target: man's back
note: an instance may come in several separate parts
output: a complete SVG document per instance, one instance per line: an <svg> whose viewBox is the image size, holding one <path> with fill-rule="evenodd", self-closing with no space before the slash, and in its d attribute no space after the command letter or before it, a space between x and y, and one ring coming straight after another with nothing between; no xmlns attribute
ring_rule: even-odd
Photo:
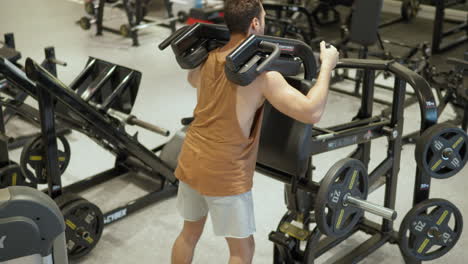
<svg viewBox="0 0 468 264"><path fill-rule="evenodd" d="M229 81L226 76L224 70L226 56L231 50L218 49L211 52L208 58L201 67L198 74L200 78L197 86L198 101L194 113L195 119L187 133L182 151L179 158L179 166L176 171L176 175L179 179L188 184L202 194L212 196L221 196L234 195L247 192L251 189L260 133L263 100L260 90L253 86L241 87Z"/></svg>

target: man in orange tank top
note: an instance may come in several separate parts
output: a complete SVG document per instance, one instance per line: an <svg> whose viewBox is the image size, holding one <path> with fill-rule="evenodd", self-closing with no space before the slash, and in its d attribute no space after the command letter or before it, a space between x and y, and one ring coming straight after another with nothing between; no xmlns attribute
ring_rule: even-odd
<svg viewBox="0 0 468 264"><path fill-rule="evenodd" d="M177 201L178 210L185 221L182 231L175 241L172 252L172 264L191 263L196 245L203 231L208 213L210 214L215 235L224 237L228 244L230 253L229 264L252 263L254 252L254 242L255 222L251 189L257 154L264 99L268 100L273 106L286 115L305 123L314 124L320 120L326 104L331 73L336 65L339 55L335 47L325 48L325 43L321 42L321 68L317 81L306 96L289 85L279 72L266 72L257 77L249 86L241 87L227 80L224 70L226 56L251 34L263 34L265 23L265 12L260 0L226 0L225 5L225 20L231 35L230 40L224 47L212 51L205 62L199 67L189 72L188 80L193 87L197 89L197 104L193 114L195 118L186 134L175 175L180 180ZM219 259L212 262L219 263Z"/></svg>

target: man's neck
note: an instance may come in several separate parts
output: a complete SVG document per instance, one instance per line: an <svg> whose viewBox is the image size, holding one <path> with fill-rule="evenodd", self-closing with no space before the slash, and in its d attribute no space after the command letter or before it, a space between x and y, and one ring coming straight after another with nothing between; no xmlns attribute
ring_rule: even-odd
<svg viewBox="0 0 468 264"><path fill-rule="evenodd" d="M227 51L233 49L237 46L249 36L246 34L235 33L231 35L230 38L229 42L220 50L225 51Z"/></svg>

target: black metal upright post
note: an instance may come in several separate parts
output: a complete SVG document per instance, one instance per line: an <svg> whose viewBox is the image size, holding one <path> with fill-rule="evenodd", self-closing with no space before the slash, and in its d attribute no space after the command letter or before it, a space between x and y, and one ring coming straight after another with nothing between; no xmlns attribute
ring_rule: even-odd
<svg viewBox="0 0 468 264"><path fill-rule="evenodd" d="M1 168L9 164L10 160L9 161L8 144L8 138L6 134L4 119L3 114L3 108L4 107L0 106L0 168Z"/></svg>
<svg viewBox="0 0 468 264"><path fill-rule="evenodd" d="M55 120L54 101L52 96L39 84L37 84L38 103L39 107L41 126L42 141L45 148L44 158L46 162L45 170L48 180L48 191L50 197L55 198L62 194L62 187L59 168L57 142L55 124Z"/></svg>
<svg viewBox="0 0 468 264"><path fill-rule="evenodd" d="M365 69L362 77L363 83L361 107L356 117L358 119L366 119L372 117L373 111L374 94L375 74L375 70ZM359 144L358 147L357 153L361 153L358 159L360 159L365 165L367 169L370 161L370 157L371 143L370 141L365 143Z"/></svg>
<svg viewBox="0 0 468 264"><path fill-rule="evenodd" d="M12 33L8 33L4 34L4 37L5 45L10 48L14 49L16 48L15 43L14 34Z"/></svg>
<svg viewBox="0 0 468 264"><path fill-rule="evenodd" d="M107 0L99 0L98 8L97 12L96 21L96 26L97 30L96 35L100 36L101 34L102 36L103 26L104 9L106 1Z"/></svg>
<svg viewBox="0 0 468 264"><path fill-rule="evenodd" d="M57 77L57 71L56 62L55 64L52 60L56 59L54 47L47 47L44 49L45 55L45 59L43 63L41 65L54 76Z"/></svg>
<svg viewBox="0 0 468 264"><path fill-rule="evenodd" d="M359 96L359 92L363 76L363 70L356 70L356 79L355 83L354 94L355 96ZM367 57L368 52L368 48L369 47L365 46L359 49L358 58L361 59L366 59Z"/></svg>
<svg viewBox="0 0 468 264"><path fill-rule="evenodd" d="M398 175L400 168L400 164L402 144L402 137L404 121L404 107L406 88L406 82L399 78L395 78L394 89L393 102L390 127L393 131L392 135L389 137L388 156L393 158L393 164L391 169L386 176L384 206L391 209L395 209L397 185L398 183ZM393 221L383 219L382 232L389 232L393 231Z"/></svg>
<svg viewBox="0 0 468 264"><path fill-rule="evenodd" d="M433 27L432 45L432 53L434 54L439 52L439 49L441 45L442 39L443 26L444 14L444 4L445 0L435 0L435 15Z"/></svg>

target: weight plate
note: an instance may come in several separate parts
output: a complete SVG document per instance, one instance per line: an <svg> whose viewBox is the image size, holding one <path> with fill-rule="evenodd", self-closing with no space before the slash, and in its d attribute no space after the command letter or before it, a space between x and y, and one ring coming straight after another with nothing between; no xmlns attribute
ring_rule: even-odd
<svg viewBox="0 0 468 264"><path fill-rule="evenodd" d="M91 22L89 18L87 17L82 17L79 21L79 23L80 27L84 30L89 30L91 27Z"/></svg>
<svg viewBox="0 0 468 264"><path fill-rule="evenodd" d="M418 11L419 13L420 5L420 0L404 0L401 6L401 15L404 21L411 21L415 16L416 18Z"/></svg>
<svg viewBox="0 0 468 264"><path fill-rule="evenodd" d="M368 178L367 171L363 163L357 159L345 158L336 163L327 173L321 182L315 206L316 221L318 227L322 233L329 236L338 237L342 236L353 230L355 226L363 215L363 210L353 206L348 206L345 202L345 197L348 195L365 200L368 192Z"/></svg>
<svg viewBox="0 0 468 264"><path fill-rule="evenodd" d="M93 16L95 15L95 4L93 0L89 1L88 1L84 3L84 8L86 13Z"/></svg>
<svg viewBox="0 0 468 264"><path fill-rule="evenodd" d="M83 198L77 194L69 192L65 193L63 193L63 194L55 198L54 199L54 200L59 208L63 209L65 206L73 202L78 200L82 200Z"/></svg>
<svg viewBox="0 0 468 264"><path fill-rule="evenodd" d="M461 213L457 207L447 200L441 199L428 199L412 208L404 218L401 224L399 232L400 244L400 248L404 254L417 260L426 261L440 258L454 247L461 235L463 226L463 221Z"/></svg>
<svg viewBox="0 0 468 264"><path fill-rule="evenodd" d="M124 24L122 25L121 25L119 30L121 35L122 36L126 38L130 36L130 30L131 30L129 25L125 24Z"/></svg>
<svg viewBox="0 0 468 264"><path fill-rule="evenodd" d="M48 182L45 168L46 164L45 159L45 149L43 145L41 136L38 136L25 145L22 151L20 159L20 164L21 170L27 179L29 179L32 183L37 184L44 184ZM57 136L58 152L58 162L60 174L63 174L67 167L69 163L71 154L70 146L67 140L64 136Z"/></svg>
<svg viewBox="0 0 468 264"><path fill-rule="evenodd" d="M426 130L417 140L415 151L415 158L418 166L425 174L438 179L446 179L460 172L468 161L468 135L461 129L449 124L437 124Z"/></svg>
<svg viewBox="0 0 468 264"><path fill-rule="evenodd" d="M100 240L104 226L103 215L100 209L95 205L84 199L80 199L70 203L61 209L64 217L66 228L65 232L67 245L67 250L69 258L74 259L81 257L89 253L96 245Z"/></svg>
<svg viewBox="0 0 468 264"><path fill-rule="evenodd" d="M0 188L5 188L11 186L30 186L30 184L26 182L26 180L22 172L21 171L20 166L14 162L11 161L11 163L1 168L0 169Z"/></svg>

